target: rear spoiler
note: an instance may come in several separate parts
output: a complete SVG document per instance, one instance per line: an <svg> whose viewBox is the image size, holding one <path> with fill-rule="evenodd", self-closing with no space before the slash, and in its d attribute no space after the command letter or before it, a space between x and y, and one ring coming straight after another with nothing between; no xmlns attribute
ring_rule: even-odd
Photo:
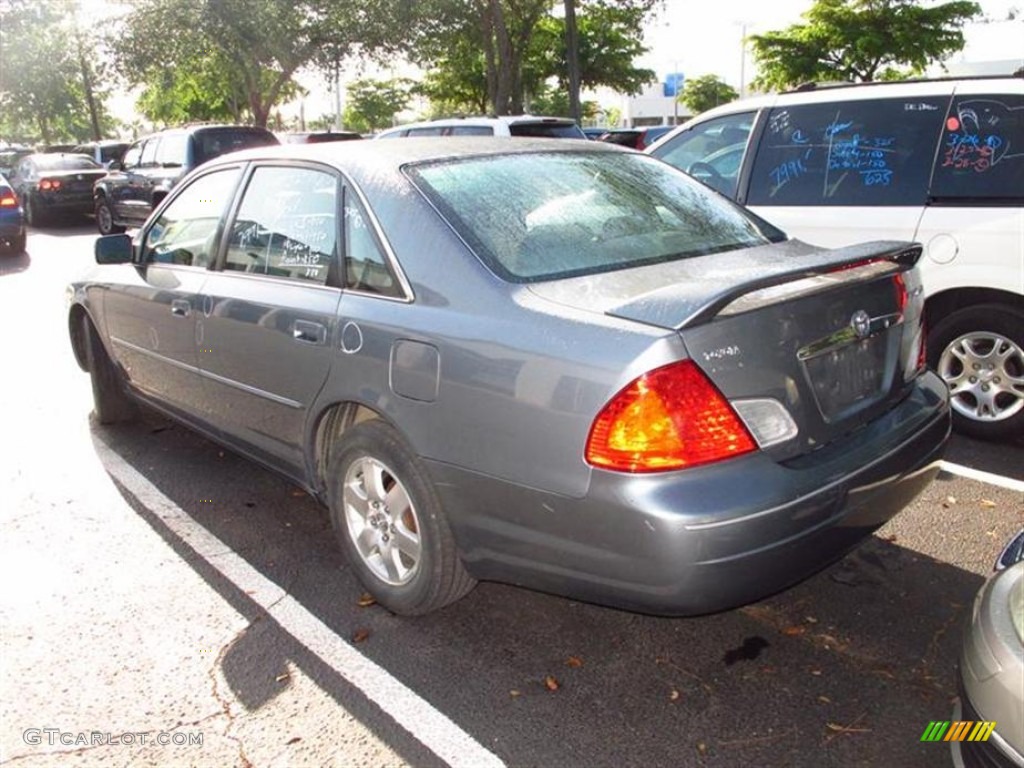
<svg viewBox="0 0 1024 768"><path fill-rule="evenodd" d="M875 241L836 249L813 250L804 254L786 253L782 259L773 248L738 251L695 258L707 263L699 278L676 283L656 289L605 311L608 315L661 327L681 330L708 322L739 298L753 292L870 263L889 261L901 272L912 268L922 256L922 244L897 241Z"/></svg>

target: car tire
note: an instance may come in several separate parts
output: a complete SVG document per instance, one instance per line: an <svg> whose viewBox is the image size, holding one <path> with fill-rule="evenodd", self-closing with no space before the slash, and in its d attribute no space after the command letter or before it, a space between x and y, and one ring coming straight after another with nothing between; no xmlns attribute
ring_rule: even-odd
<svg viewBox="0 0 1024 768"><path fill-rule="evenodd" d="M949 385L954 427L960 433L988 440L999 440L1024 435L1024 312L1005 305L987 304L960 309L939 320L929 332L927 341L929 364Z"/></svg>
<svg viewBox="0 0 1024 768"><path fill-rule="evenodd" d="M135 402L127 392L123 375L108 354L95 328L88 317L82 319L87 367L90 373L96 419L101 424L108 425L132 420L137 413Z"/></svg>
<svg viewBox="0 0 1024 768"><path fill-rule="evenodd" d="M114 222L113 214L106 197L101 197L96 200L94 208L96 222L98 230L101 235L119 234L124 232L126 227L118 225Z"/></svg>
<svg viewBox="0 0 1024 768"><path fill-rule="evenodd" d="M379 604L399 615L421 615L440 609L467 594L475 584L460 561L454 540L436 492L420 459L409 449L396 431L381 420L364 422L346 431L333 452L328 471L328 498L332 528L360 582Z"/></svg>
<svg viewBox="0 0 1024 768"><path fill-rule="evenodd" d="M23 233L10 239L7 249L6 249L9 254L15 256L23 254L26 248L26 234Z"/></svg>

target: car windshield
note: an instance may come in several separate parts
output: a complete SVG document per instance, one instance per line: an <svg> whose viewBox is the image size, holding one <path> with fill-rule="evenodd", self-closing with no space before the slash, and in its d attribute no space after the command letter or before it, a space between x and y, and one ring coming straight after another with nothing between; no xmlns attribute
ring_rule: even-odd
<svg viewBox="0 0 1024 768"><path fill-rule="evenodd" d="M35 163L39 171L80 170L94 170L102 167L89 158L83 155L58 155L45 155L37 156Z"/></svg>
<svg viewBox="0 0 1024 768"><path fill-rule="evenodd" d="M639 153L553 152L475 157L458 161L441 161L408 168L409 175L483 261L502 278L516 282L532 282L622 269L763 244L784 239L785 235L671 167Z"/></svg>

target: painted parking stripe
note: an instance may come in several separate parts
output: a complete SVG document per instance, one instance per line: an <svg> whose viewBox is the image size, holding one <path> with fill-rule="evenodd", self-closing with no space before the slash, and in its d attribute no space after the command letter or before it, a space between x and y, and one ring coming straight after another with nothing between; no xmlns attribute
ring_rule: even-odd
<svg viewBox="0 0 1024 768"><path fill-rule="evenodd" d="M503 761L485 748L445 715L339 636L275 583L265 577L171 500L109 447L99 435L95 435L97 454L111 475L199 555L268 613L283 629L372 701L401 727L453 768L503 768Z"/></svg>
<svg viewBox="0 0 1024 768"><path fill-rule="evenodd" d="M940 461L940 469L949 473L1003 488L1013 491L1024 493L1024 481L1019 480L979 470L945 461Z"/></svg>

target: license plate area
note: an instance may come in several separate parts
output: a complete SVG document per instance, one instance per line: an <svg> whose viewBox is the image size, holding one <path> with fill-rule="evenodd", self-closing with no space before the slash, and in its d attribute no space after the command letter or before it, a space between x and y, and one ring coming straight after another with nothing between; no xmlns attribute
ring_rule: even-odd
<svg viewBox="0 0 1024 768"><path fill-rule="evenodd" d="M805 372L820 412L827 423L835 422L879 400L883 395L889 367L889 334L883 333L872 337L823 352L803 361Z"/></svg>

